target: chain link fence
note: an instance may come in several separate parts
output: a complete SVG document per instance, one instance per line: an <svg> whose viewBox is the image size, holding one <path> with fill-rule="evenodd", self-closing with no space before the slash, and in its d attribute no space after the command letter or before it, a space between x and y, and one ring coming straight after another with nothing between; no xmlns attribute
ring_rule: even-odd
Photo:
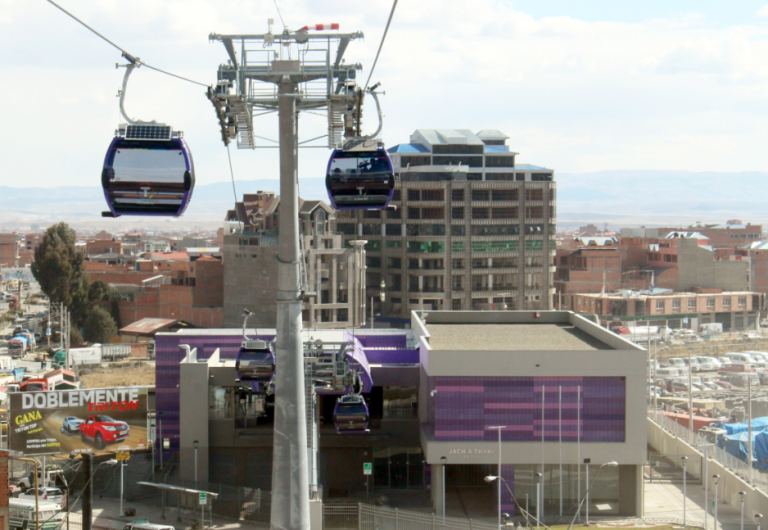
<svg viewBox="0 0 768 530"><path fill-rule="evenodd" d="M494 524L474 521L470 518L443 517L437 515L360 503L356 504L324 504L323 509L323 530L498 530L498 526Z"/></svg>

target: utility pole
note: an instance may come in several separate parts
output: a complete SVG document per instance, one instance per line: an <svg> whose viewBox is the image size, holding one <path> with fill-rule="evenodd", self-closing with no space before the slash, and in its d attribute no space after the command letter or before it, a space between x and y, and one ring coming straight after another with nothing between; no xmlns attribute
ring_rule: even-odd
<svg viewBox="0 0 768 530"><path fill-rule="evenodd" d="M82 530L92 530L93 517L92 514L93 488L92 489L93 468L92 453L82 453L84 473L86 478L86 483L82 493Z"/></svg>
<svg viewBox="0 0 768 530"><path fill-rule="evenodd" d="M342 64L342 57L350 41L362 37L362 33L310 33L306 28L295 32L287 30L283 34L210 35L209 39L223 42L230 64L219 66L217 89L209 89L208 96L216 111L225 145L235 138L239 148L256 149L253 125L254 109L277 111L279 124L280 192L276 357L274 436L272 481L271 527L278 530L309 530L309 482L305 388L304 347L302 340L302 306L304 294L300 271L302 255L299 242L298 195L298 149L297 116L301 110L328 109L328 147L338 147L347 122L352 120L352 114L346 111L359 97L359 93L348 91L348 82L353 83L360 65ZM245 50L239 57L236 50Z"/></svg>

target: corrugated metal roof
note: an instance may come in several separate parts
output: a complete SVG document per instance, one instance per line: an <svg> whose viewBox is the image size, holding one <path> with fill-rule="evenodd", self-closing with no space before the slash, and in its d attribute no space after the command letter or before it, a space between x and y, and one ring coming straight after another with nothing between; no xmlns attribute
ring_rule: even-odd
<svg viewBox="0 0 768 530"><path fill-rule="evenodd" d="M163 328L168 327L178 322L178 320L172 319L150 318L144 318L119 330L122 333L150 334L155 333Z"/></svg>
<svg viewBox="0 0 768 530"><path fill-rule="evenodd" d="M515 169L518 170L526 170L530 171L534 170L539 171L539 170L544 171L554 171L552 170L544 167L528 164L516 164Z"/></svg>

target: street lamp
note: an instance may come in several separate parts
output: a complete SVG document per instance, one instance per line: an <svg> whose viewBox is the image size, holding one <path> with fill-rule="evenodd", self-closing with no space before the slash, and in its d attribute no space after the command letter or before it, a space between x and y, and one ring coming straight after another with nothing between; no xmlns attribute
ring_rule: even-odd
<svg viewBox="0 0 768 530"><path fill-rule="evenodd" d="M717 504L718 494L718 485L720 478L720 474L713 474L712 479L715 487L714 504L714 526L715 530L717 530L718 516L718 508Z"/></svg>
<svg viewBox="0 0 768 530"><path fill-rule="evenodd" d="M746 492L744 491L740 491L739 493L741 500L741 513L740 526L740 530L744 530L744 520L745 506L745 502Z"/></svg>
<svg viewBox="0 0 768 530"><path fill-rule="evenodd" d="M598 470L592 480L589 484L584 498L580 502L577 508L576 513L568 526L568 530L571 530L580 511L582 505L587 498L592 487L601 470L606 466L611 467L617 467L619 464L615 461L609 461L599 466ZM586 512L586 517L585 526L589 526L589 506L587 503Z"/></svg>
<svg viewBox="0 0 768 530"><path fill-rule="evenodd" d="M536 483L536 502L537 518L536 516L537 522L537 530L540 530L541 512L540 501L541 503L541 494L540 490L541 488L541 484L542 474L537 472L534 475Z"/></svg>
<svg viewBox="0 0 768 530"><path fill-rule="evenodd" d="M197 486L198 476L198 452L199 442L200 441L196 440L193 443L194 451L195 455L194 462L194 478L196 486Z"/></svg>
<svg viewBox="0 0 768 530"><path fill-rule="evenodd" d="M498 434L498 450L499 454L498 467L498 476L501 477L502 475L502 453L501 436L502 430L507 426L491 426L487 428L490 430L497 430ZM501 485L499 482L498 489L498 523L499 529L501 526ZM486 482L489 482L487 476L486 478Z"/></svg>
<svg viewBox="0 0 768 530"><path fill-rule="evenodd" d="M446 489L445 474L446 476L445 470L447 459L444 455L440 459L442 471L442 514L443 520L445 519L446 509Z"/></svg>
<svg viewBox="0 0 768 530"><path fill-rule="evenodd" d="M687 464L688 456L682 456L681 459L683 463L683 529L685 529L687 525L686 524L687 520L686 515L686 500L687 476L686 478L687 472Z"/></svg>
<svg viewBox="0 0 768 530"><path fill-rule="evenodd" d="M484 478L485 483L491 483L496 480L498 480L504 484L510 495L511 500L519 507L524 516L526 520L526 529L529 525L529 513L526 505L526 509L524 509L519 505L515 499L514 495L507 481L503 477L490 475ZM506 512L500 515L506 520L509 516Z"/></svg>
<svg viewBox="0 0 768 530"><path fill-rule="evenodd" d="M761 513L756 513L755 516L757 527L757 529L755 530L761 530L761 520L763 516Z"/></svg>

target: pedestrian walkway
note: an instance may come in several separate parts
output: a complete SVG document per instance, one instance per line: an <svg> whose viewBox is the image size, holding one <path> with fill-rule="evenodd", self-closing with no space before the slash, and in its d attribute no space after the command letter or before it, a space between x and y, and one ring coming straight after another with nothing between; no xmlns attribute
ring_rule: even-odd
<svg viewBox="0 0 768 530"><path fill-rule="evenodd" d="M646 481L644 484L645 488L645 519L669 519L683 521L684 511L683 483L663 483ZM714 490L710 483L709 494L709 512L707 518L707 529L712 530L740 530L740 507L724 503L720 497L717 505L718 515L718 527L714 526L713 508ZM694 521L699 525L703 526L705 519L705 490L703 484L687 485L686 491L685 514L687 522L691 525ZM745 521L745 529L755 529L754 521Z"/></svg>
<svg viewBox="0 0 768 530"><path fill-rule="evenodd" d="M193 522L201 520L201 511L193 511L183 508L179 511L176 506L169 505L165 507L164 519L162 507L140 503L124 502L123 508L133 508L137 511L133 517L120 516L120 500L94 498L93 514L95 521L94 528L103 528L122 529L125 524L136 520L143 519L152 523L172 525L178 530L191 528ZM206 512L205 516L207 525L218 530L232 530L241 528L252 529L263 529L270 526L249 521L228 519L214 515L213 521L209 522L210 513ZM78 525L74 525L71 530L75 530Z"/></svg>

